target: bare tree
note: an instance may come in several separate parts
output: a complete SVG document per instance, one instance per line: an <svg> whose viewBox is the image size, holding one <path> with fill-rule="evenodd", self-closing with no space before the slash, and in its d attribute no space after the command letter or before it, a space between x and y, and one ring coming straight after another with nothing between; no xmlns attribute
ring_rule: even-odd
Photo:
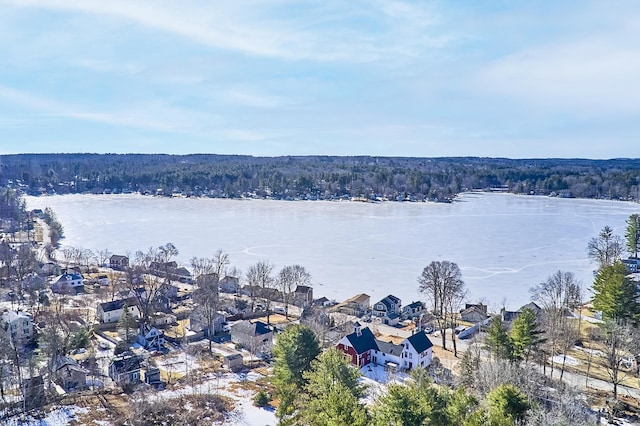
<svg viewBox="0 0 640 426"><path fill-rule="evenodd" d="M621 258L621 255L623 251L623 240L617 235L613 234L613 229L606 225L600 232L597 237L592 238L589 242L587 248L589 258L598 263L598 269L611 265Z"/></svg>
<svg viewBox="0 0 640 426"><path fill-rule="evenodd" d="M271 302L271 298L269 293L273 286L274 281L271 275L275 267L267 261L260 261L248 269L246 275L246 280L250 289L251 305L253 310L255 304L255 300L258 295L264 299L266 311L267 311L267 322L269 323L270 308Z"/></svg>
<svg viewBox="0 0 640 426"><path fill-rule="evenodd" d="M291 297L298 285L309 286L311 282L311 276L302 265L292 265L290 266L286 266L279 272L277 280L277 285L283 296L284 305L286 318L288 319L289 305L291 302Z"/></svg>
<svg viewBox="0 0 640 426"><path fill-rule="evenodd" d="M171 242L163 246L156 248L150 248L147 253L139 251L135 254L133 262L125 272L127 285L130 291L130 296L135 298L141 314L141 324L149 324L150 315L154 313L155 307L161 298L165 296L167 289L171 281L172 268L168 265L173 257L179 252Z"/></svg>
<svg viewBox="0 0 640 426"><path fill-rule="evenodd" d="M219 303L219 276L217 272L221 263L216 260L220 258L211 259L203 258L192 258L191 263L194 270L195 280L197 288L194 292L193 299L198 303L204 317L207 322L209 337L209 352L212 352L212 342L211 338L215 328L214 321L217 314Z"/></svg>
<svg viewBox="0 0 640 426"><path fill-rule="evenodd" d="M108 249L102 249L96 251L96 256L97 262L99 266L103 266L107 265L108 260L109 261L112 254Z"/></svg>
<svg viewBox="0 0 640 426"><path fill-rule="evenodd" d="M431 302L433 307L433 313L436 317L440 327L442 338L442 343L443 349L446 349L446 338L445 333L447 322L447 314L450 304L449 302L460 297L464 292L464 282L462 281L460 269L456 263L445 261L434 261L424 268L420 277L418 277L419 289Z"/></svg>
<svg viewBox="0 0 640 426"><path fill-rule="evenodd" d="M613 388L613 393L614 399L617 399L618 391L618 386L624 382L627 376L621 373L625 360L629 358L633 353L637 353L638 344L637 341L637 330L625 321L607 320L601 325L602 337L602 354L600 360L600 364L606 370Z"/></svg>
<svg viewBox="0 0 640 426"><path fill-rule="evenodd" d="M561 377L563 376L566 359L566 351L571 348L579 336L575 323L569 316L570 312L582 305L582 287L571 272L557 271L543 282L531 288L530 293L533 300L539 304L542 310L542 326L547 336L546 346L551 358L551 378L555 367L554 357L559 349L563 352L563 360L561 372Z"/></svg>

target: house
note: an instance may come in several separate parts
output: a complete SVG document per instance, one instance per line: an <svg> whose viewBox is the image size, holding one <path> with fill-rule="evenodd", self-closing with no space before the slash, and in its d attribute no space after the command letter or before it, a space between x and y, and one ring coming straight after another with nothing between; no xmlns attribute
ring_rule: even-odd
<svg viewBox="0 0 640 426"><path fill-rule="evenodd" d="M114 358L110 362L108 372L112 380L121 386L138 383L141 379L141 361L140 357L129 352L128 353L124 353Z"/></svg>
<svg viewBox="0 0 640 426"><path fill-rule="evenodd" d="M405 339L398 345L376 339L368 327L362 329L360 324L356 322L354 326L354 332L342 338L337 344L337 348L348 356L352 364L360 368L371 363L388 367L410 370L416 368L430 366L432 358L432 343L424 331L420 331Z"/></svg>
<svg viewBox="0 0 640 426"><path fill-rule="evenodd" d="M330 306L331 302L329 299L323 296L323 297L314 300L313 303L316 306L321 307L325 307Z"/></svg>
<svg viewBox="0 0 640 426"><path fill-rule="evenodd" d="M13 342L18 342L22 344L30 342L33 337L33 320L30 314L28 314L20 310L16 311L10 310L5 310L0 318L0 321L3 327L10 335Z"/></svg>
<svg viewBox="0 0 640 426"><path fill-rule="evenodd" d="M332 310L335 311L353 315L358 316L364 315L369 308L370 304L370 296L366 294L361 293L338 304L333 307Z"/></svg>
<svg viewBox="0 0 640 426"><path fill-rule="evenodd" d="M313 302L313 288L309 286L304 286L298 285L295 290L293 296L293 301L292 299L293 304L299 307L304 308L310 306Z"/></svg>
<svg viewBox="0 0 640 426"><path fill-rule="evenodd" d="M404 347L402 355L402 363L401 367L407 370L419 367L427 368L431 364L432 358L432 343L425 332L420 330L403 341L402 344Z"/></svg>
<svg viewBox="0 0 640 426"><path fill-rule="evenodd" d="M202 306L198 306L193 310L189 316L190 324L190 329L196 333L202 332L204 336L214 335L223 331L225 320L225 316L218 312L213 315L212 322L213 329L210 334L210 325L208 322L207 314Z"/></svg>
<svg viewBox="0 0 640 426"><path fill-rule="evenodd" d="M111 269L122 271L128 268L129 266L129 259L127 256L119 255L112 255L109 260L109 265Z"/></svg>
<svg viewBox="0 0 640 426"><path fill-rule="evenodd" d="M523 309L527 308L532 310L536 316L536 318L539 318L542 310L538 305L533 302L531 302L521 307L518 311L507 311L503 308L501 311L502 320L507 329L515 319L519 316Z"/></svg>
<svg viewBox="0 0 640 426"><path fill-rule="evenodd" d="M392 295L388 295L373 306L372 314L376 316L381 318L382 323L389 325L394 325L398 324L400 318L401 308L401 303L400 299Z"/></svg>
<svg viewBox="0 0 640 426"><path fill-rule="evenodd" d="M47 262L40 265L39 264L39 268L38 272L42 275L50 276L59 274L59 268L57 264L52 262Z"/></svg>
<svg viewBox="0 0 640 426"><path fill-rule="evenodd" d="M69 273L65 272L65 273L55 278L54 279L51 286L51 290L56 293L63 294L76 294L80 293L84 291L84 280L81 274L77 273Z"/></svg>
<svg viewBox="0 0 640 426"><path fill-rule="evenodd" d="M239 288L239 278L230 276L226 276L220 280L219 285L219 291L226 293L236 293Z"/></svg>
<svg viewBox="0 0 640 426"><path fill-rule="evenodd" d="M271 352L273 345L273 330L266 324L260 321L253 322L247 321L240 321L230 327L231 339L233 343L239 344L253 353L258 353L267 354Z"/></svg>
<svg viewBox="0 0 640 426"><path fill-rule="evenodd" d="M408 305L402 307L402 317L406 319L412 319L417 318L421 315L427 312L426 306L423 302L419 301L415 301Z"/></svg>
<svg viewBox="0 0 640 426"><path fill-rule="evenodd" d="M627 259L622 260L623 264L626 266L627 270L631 273L636 273L640 272L640 259L634 257L630 257Z"/></svg>
<svg viewBox="0 0 640 426"><path fill-rule="evenodd" d="M149 351L160 351L163 349L165 342L164 336L164 332L163 332L155 327L144 325L140 329L137 338L139 344Z"/></svg>
<svg viewBox="0 0 640 426"><path fill-rule="evenodd" d="M468 307L460 312L460 316L461 320L467 322L475 324L484 321L488 316L486 312L486 304L484 310L476 305L468 305Z"/></svg>
<svg viewBox="0 0 640 426"><path fill-rule="evenodd" d="M372 351L379 351L375 336L368 327L362 328L359 322L354 323L354 332L344 337L338 342L337 347L340 351L344 352L350 359L351 364L360 367L368 365L372 360Z"/></svg>
<svg viewBox="0 0 640 426"><path fill-rule="evenodd" d="M52 371L52 381L59 385L67 392L85 389L86 387L87 372L73 359L66 356L58 356L53 360Z"/></svg>
<svg viewBox="0 0 640 426"><path fill-rule="evenodd" d="M132 317L137 319L140 318L140 311L137 305L137 300L134 298L127 298L99 304L97 311L97 317L100 323L117 323L124 314L124 309L127 309Z"/></svg>

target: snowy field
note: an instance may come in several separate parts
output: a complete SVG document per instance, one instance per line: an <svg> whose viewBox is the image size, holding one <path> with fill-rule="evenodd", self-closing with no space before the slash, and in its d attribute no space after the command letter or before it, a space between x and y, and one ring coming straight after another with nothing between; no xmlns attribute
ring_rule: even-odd
<svg viewBox="0 0 640 426"><path fill-rule="evenodd" d="M218 247L230 253L232 265L244 270L259 260L270 260L277 268L292 264L304 265L313 274L314 296L340 300L365 291L376 301L392 291L406 304L419 298L416 279L426 265L433 260L450 260L458 263L468 288L470 301L485 300L491 309L499 309L504 303L508 309L516 309L529 301L529 289L559 269L573 272L587 286L591 284L593 266L586 257L586 243L605 225L611 226L617 234L623 234L626 220L631 213L640 213L640 205L634 203L495 194L468 194L451 204L419 203L290 202L283 201L165 198L135 195L71 195L47 197L25 197L29 208L52 207L63 224L66 237L61 244L92 249L108 249L116 254L132 253L172 242L180 251L178 261L187 266L191 257L211 256Z"/></svg>

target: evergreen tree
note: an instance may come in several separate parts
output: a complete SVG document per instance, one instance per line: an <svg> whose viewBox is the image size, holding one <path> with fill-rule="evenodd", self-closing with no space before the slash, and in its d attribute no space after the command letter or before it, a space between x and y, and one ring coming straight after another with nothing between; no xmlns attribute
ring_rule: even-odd
<svg viewBox="0 0 640 426"><path fill-rule="evenodd" d="M638 254L640 251L640 214L632 214L627 220L627 225L625 235L626 243L626 247L629 254L638 259Z"/></svg>
<svg viewBox="0 0 640 426"><path fill-rule="evenodd" d="M531 352L536 349L539 344L545 340L541 337L542 331L538 329L538 326L535 313L532 309L525 308L514 321L510 332L510 336L513 352L513 357L528 362Z"/></svg>
<svg viewBox="0 0 640 426"><path fill-rule="evenodd" d="M509 426L514 425L523 420L527 412L531 407L525 394L517 387L511 384L501 384L490 392L487 396L489 407L490 426Z"/></svg>
<svg viewBox="0 0 640 426"><path fill-rule="evenodd" d="M294 324L289 326L279 336L273 350L274 358L274 383L276 394L280 400L276 415L282 419L292 414L295 409L295 401L306 383L303 373L310 369L311 363L320 353L320 346L312 330L304 325Z"/></svg>
<svg viewBox="0 0 640 426"><path fill-rule="evenodd" d="M359 402L359 398L363 395L364 387L358 383L359 371L349 364L343 353L334 348L330 348L313 361L311 370L304 372L303 376L308 382L305 387L308 397L302 413L306 423L313 426L336 425L351 425L358 426L367 424L367 417L365 407Z"/></svg>
<svg viewBox="0 0 640 426"><path fill-rule="evenodd" d="M603 268L598 274L594 282L593 287L594 296L593 305L595 309L601 311L605 319L624 320L626 319L635 321L640 311L640 306L637 301L637 291L635 283L627 277L628 273L625 265L620 262L618 262L613 265Z"/></svg>
<svg viewBox="0 0 640 426"><path fill-rule="evenodd" d="M501 316L494 316L492 319L485 342L487 350L497 359L499 358L504 359L511 360L513 356L513 352L512 343L506 329L503 324Z"/></svg>

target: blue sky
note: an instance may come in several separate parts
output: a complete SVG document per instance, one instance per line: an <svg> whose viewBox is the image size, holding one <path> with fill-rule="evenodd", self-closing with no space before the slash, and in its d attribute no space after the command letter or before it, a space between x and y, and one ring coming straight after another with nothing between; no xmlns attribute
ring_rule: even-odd
<svg viewBox="0 0 640 426"><path fill-rule="evenodd" d="M640 4L636 1L494 1L290 0L179 1L0 0L0 49L4 57L0 69L0 155L25 152L218 153L261 155L355 155L548 157L614 158L638 156L640 123Z"/></svg>

